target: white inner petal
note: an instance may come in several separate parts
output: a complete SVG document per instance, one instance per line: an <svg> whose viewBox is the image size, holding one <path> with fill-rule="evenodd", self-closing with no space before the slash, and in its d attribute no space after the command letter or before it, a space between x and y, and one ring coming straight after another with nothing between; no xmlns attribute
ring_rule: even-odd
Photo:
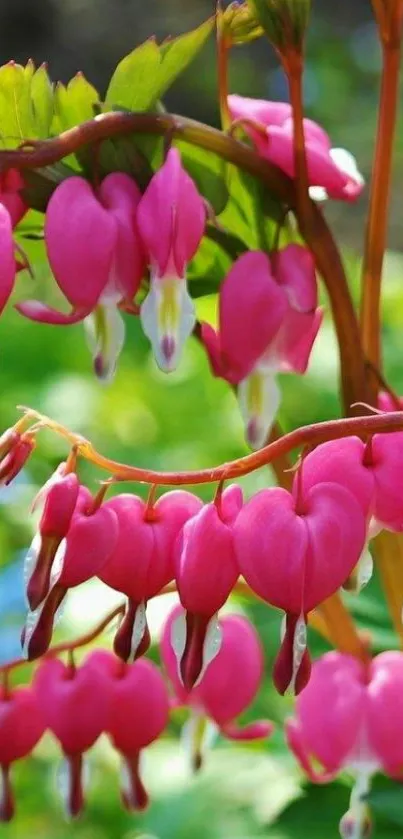
<svg viewBox="0 0 403 839"><path fill-rule="evenodd" d="M94 363L95 372L101 381L108 383L113 379L116 371L117 361L124 344L125 334L125 324L114 300L100 303L95 311L84 320L84 326L88 343Z"/></svg>
<svg viewBox="0 0 403 839"><path fill-rule="evenodd" d="M36 532L26 555L24 562L23 574L25 587L26 589L30 580L38 558L41 549L42 543L41 533Z"/></svg>
<svg viewBox="0 0 403 839"><path fill-rule="evenodd" d="M135 655L142 640L147 626L146 613L146 607L144 602L142 602L137 606L136 611L131 640L130 657L132 661L135 659Z"/></svg>
<svg viewBox="0 0 403 839"><path fill-rule="evenodd" d="M171 628L170 641L176 658L178 678L182 684L182 676L180 670L180 664L186 645L187 626L185 613L180 613L172 623Z"/></svg>
<svg viewBox="0 0 403 839"><path fill-rule="evenodd" d="M364 179L358 169L356 161L353 155L345 149L341 148L332 148L329 152L331 158L338 168L344 173L359 184L364 184Z"/></svg>
<svg viewBox="0 0 403 839"><path fill-rule="evenodd" d="M307 646L307 631L306 622L304 616L301 614L298 619L295 627L293 641L293 664L291 680L286 692L295 693L295 686L296 680Z"/></svg>
<svg viewBox="0 0 403 839"><path fill-rule="evenodd" d="M238 401L245 428L245 436L251 448L258 449L265 445L280 405L281 399L281 392L277 384L275 372L269 369L256 368L249 376L240 382L237 393Z"/></svg>
<svg viewBox="0 0 403 839"><path fill-rule="evenodd" d="M217 725L207 718L202 711L192 709L189 718L183 726L181 731L180 740L190 770L192 771L199 766L207 752L212 746L218 735L219 730Z"/></svg>
<svg viewBox="0 0 403 839"><path fill-rule="evenodd" d="M192 332L196 321L195 308L188 291L185 278L152 276L149 291L141 306L140 317L144 333L150 340L156 362L163 372L170 372L176 369L180 360L185 342Z"/></svg>
<svg viewBox="0 0 403 839"><path fill-rule="evenodd" d="M195 688L199 685L209 665L219 653L222 642L222 629L216 614L210 620L208 624L203 647L202 669L194 685Z"/></svg>

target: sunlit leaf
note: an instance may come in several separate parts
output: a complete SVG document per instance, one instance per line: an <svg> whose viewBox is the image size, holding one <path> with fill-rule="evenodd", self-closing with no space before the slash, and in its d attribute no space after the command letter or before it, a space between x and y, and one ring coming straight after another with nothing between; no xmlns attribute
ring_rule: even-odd
<svg viewBox="0 0 403 839"><path fill-rule="evenodd" d="M105 109L109 110L119 107L136 111L143 111L151 109L163 95L177 77L189 64L201 49L213 29L213 19L210 19L194 30L176 38L158 45L154 38L148 40L134 50L119 63L111 79L105 98Z"/></svg>

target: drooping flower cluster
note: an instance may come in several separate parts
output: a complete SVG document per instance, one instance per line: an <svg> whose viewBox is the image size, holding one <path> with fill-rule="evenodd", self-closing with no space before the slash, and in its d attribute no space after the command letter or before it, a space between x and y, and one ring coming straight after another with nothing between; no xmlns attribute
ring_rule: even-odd
<svg viewBox="0 0 403 839"><path fill-rule="evenodd" d="M317 783L328 783L341 771L346 770L354 776L355 782L351 797L350 808L341 821L340 829L343 839L366 836L371 821L366 801L372 777L378 770L398 780L403 781L403 743L401 735L403 724L403 653L395 651L383 653L365 663L339 652L328 653L314 663L309 685L297 699L295 718L288 721L286 729L289 744L310 780ZM321 769L316 769L318 761Z"/></svg>
<svg viewBox="0 0 403 839"><path fill-rule="evenodd" d="M197 329L195 305L186 281L188 264L197 254L205 234L207 219L220 226L208 211L208 204L183 166L179 150L171 146L162 165L153 174L143 193L133 178L124 172L111 172L99 182L90 182L81 174L68 176L56 186L46 209L44 225L45 251L56 282L72 311L65 313L35 299L17 303L18 311L31 320L56 325L84 323L96 373L104 382L112 380L124 341L125 327L120 311L138 315L158 365L165 373L177 369L186 339L194 332L205 347L213 374L224 379L236 389L248 443L254 448L262 447L267 440L281 400L276 375L283 372L305 373L322 318L318 304L314 260L305 245L295 243L269 253L262 251L244 252L233 264L220 286L218 331L205 322ZM290 104L266 102L232 95L227 102L234 121L240 121L255 144L257 152L294 178L292 113ZM364 183L350 154L342 149L331 149L328 136L315 122L304 120L310 187L334 199L353 200L360 194ZM25 182L17 169L9 169L0 178L0 312L13 290L16 272L27 263L17 258L13 231L28 209L21 195Z"/></svg>
<svg viewBox="0 0 403 839"><path fill-rule="evenodd" d="M60 744L64 759L59 771L60 784L66 812L70 817L78 817L84 806L85 754L104 732L122 758L121 791L122 802L128 810L142 810L147 806L148 796L140 775L141 751L160 737L167 725L170 707L175 708L179 702L193 707L199 725L206 726L209 720L228 737L245 740L268 737L272 730L272 724L266 721L253 722L239 730L234 719L252 703L259 689L263 673L262 651L255 631L245 618L230 616L222 619L222 647L211 671L202 679L198 688L188 695L175 675L176 665L169 639L171 623L176 614L176 609L168 619L161 649L163 661L176 694L170 699L168 688L157 666L144 658L130 664L122 661L109 651L100 649L90 652L78 667L71 657L67 664L55 656L45 657L39 665L31 687L10 689L0 695L0 764L2 776L0 803L0 820L9 821L15 812L10 779L10 765L31 752L48 729ZM200 768L202 742L191 733L191 746L195 751L194 769ZM238 678L239 667L246 654L248 663L242 683Z"/></svg>
<svg viewBox="0 0 403 839"><path fill-rule="evenodd" d="M169 491L154 502L153 493L147 501L126 492L105 501L103 490L95 498L80 482L71 464L62 464L40 492L38 499L44 508L26 562L27 597L30 609L23 632L23 647L29 660L43 655L50 645L55 617L69 589L95 576L127 597L126 612L115 638L114 651L125 661L136 659L148 649L149 639L146 615L147 602L174 582L183 607L172 626L172 643L184 689L191 692L219 651L222 641L217 616L242 576L257 595L286 614L281 649L274 668L274 681L281 694L290 688L298 694L309 679L310 665L306 636L307 615L355 575L358 589L368 578L368 540L383 528L399 532L403 531L403 434L399 432L392 434L375 434L365 443L356 437L348 437L322 444L304 458L296 474L291 492L281 488L264 489L244 503L241 487L234 485L218 491L213 502L204 504L195 494L181 490Z"/></svg>

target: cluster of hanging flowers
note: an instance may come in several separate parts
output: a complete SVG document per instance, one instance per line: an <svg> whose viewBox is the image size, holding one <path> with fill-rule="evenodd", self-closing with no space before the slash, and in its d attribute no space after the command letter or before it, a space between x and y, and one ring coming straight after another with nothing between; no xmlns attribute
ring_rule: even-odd
<svg viewBox="0 0 403 839"><path fill-rule="evenodd" d="M191 713L187 728L192 766L199 768L214 731L236 740L268 737L273 724L260 720L240 728L235 720L256 696L263 674L263 650L253 627L244 618L219 614L240 581L267 603L285 613L280 649L273 667L273 681L280 694L290 691L298 695L295 719L286 723L288 742L311 779L323 783L344 767L356 777L350 808L340 825L343 837L364 829L369 817L364 799L375 771L400 778L403 755L396 739L402 721L398 713L386 715L402 687L403 653L387 653L365 662L334 652L311 665L307 642L307 615L345 584L358 590L369 578L367 542L382 529L403 532L403 432L371 435L366 443L354 435L322 444L302 458L291 491L268 487L245 501L240 485L220 486L210 504L182 488L164 493L156 500L152 491L147 501L127 492L105 499L105 486L94 496L78 479L74 449L45 484L34 503L43 507L26 563L26 593L29 609L22 635L22 647L28 660L41 659L31 687L13 688L5 682L0 702L0 761L3 781L0 814L5 821L14 814L9 765L30 753L47 728L59 740L65 759L64 788L67 813L78 816L83 806L83 755L104 731L123 758L122 799L126 807L143 809L148 799L139 772L140 752L164 732L171 708L187 706ZM55 618L69 590L94 576L126 596L126 604L114 640L114 652L95 650L78 667L71 656L65 665L50 649ZM165 676L144 656L151 642L147 622L147 603L174 582L180 601L167 620L161 642L161 655ZM23 432L21 420L1 437L1 471L3 483L14 477L32 451L35 428ZM324 767L322 775L312 766L312 757Z"/></svg>
<svg viewBox="0 0 403 839"><path fill-rule="evenodd" d="M204 345L213 374L224 379L236 389L248 443L255 449L263 445L269 434L281 400L276 375L288 372L304 375L321 322L314 262L308 248L293 243L273 252L247 251L236 259L220 286L218 329L206 323L197 324L194 302L186 281L188 265L197 253L206 231L208 205L182 164L179 150L172 147L142 194L133 177L121 172L112 172L96 186L78 174L65 179L55 188L47 207L44 226L45 251L55 280L72 310L65 314L37 300L26 300L17 304L18 311L30 320L59 326L84 322L96 374L104 381L112 380L124 341L125 329L120 311L139 316L159 368L167 373L178 368L186 341L193 332ZM290 105L229 96L228 104L234 120L244 121L258 152L293 177L293 123ZM338 200L353 200L360 194L364 183L349 152L331 148L329 138L317 124L305 119L309 173L311 189ZM3 309L13 289L17 271L27 263L14 258L13 230L28 209L21 196L24 183L17 170L8 170L0 186L1 211L0 240L2 263L0 282L0 304Z"/></svg>

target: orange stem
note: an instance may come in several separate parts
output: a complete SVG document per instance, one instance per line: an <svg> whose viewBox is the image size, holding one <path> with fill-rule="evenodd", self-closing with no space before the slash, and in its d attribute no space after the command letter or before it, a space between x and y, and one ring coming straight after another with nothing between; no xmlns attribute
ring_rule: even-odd
<svg viewBox="0 0 403 839"><path fill-rule="evenodd" d="M377 133L366 235L362 281L361 325L363 348L368 360L378 367L381 363L381 315L380 308L382 271L387 239L387 232L393 148L395 135L399 90L399 81L401 54L401 22L390 26L394 36L389 39L384 36L382 40L383 65Z"/></svg>
<svg viewBox="0 0 403 839"><path fill-rule="evenodd" d="M346 418L318 423L296 429L255 452L216 467L193 471L165 472L144 469L120 463L105 457L96 451L90 442L41 414L30 409L30 416L40 420L41 427L46 427L58 434L77 446L79 454L100 468L104 469L121 481L132 481L169 486L192 485L217 482L240 477L271 463L289 452L294 448L308 445L313 446L326 441L353 435L364 437L376 433L389 433L403 430L403 412L399 411L360 417Z"/></svg>

